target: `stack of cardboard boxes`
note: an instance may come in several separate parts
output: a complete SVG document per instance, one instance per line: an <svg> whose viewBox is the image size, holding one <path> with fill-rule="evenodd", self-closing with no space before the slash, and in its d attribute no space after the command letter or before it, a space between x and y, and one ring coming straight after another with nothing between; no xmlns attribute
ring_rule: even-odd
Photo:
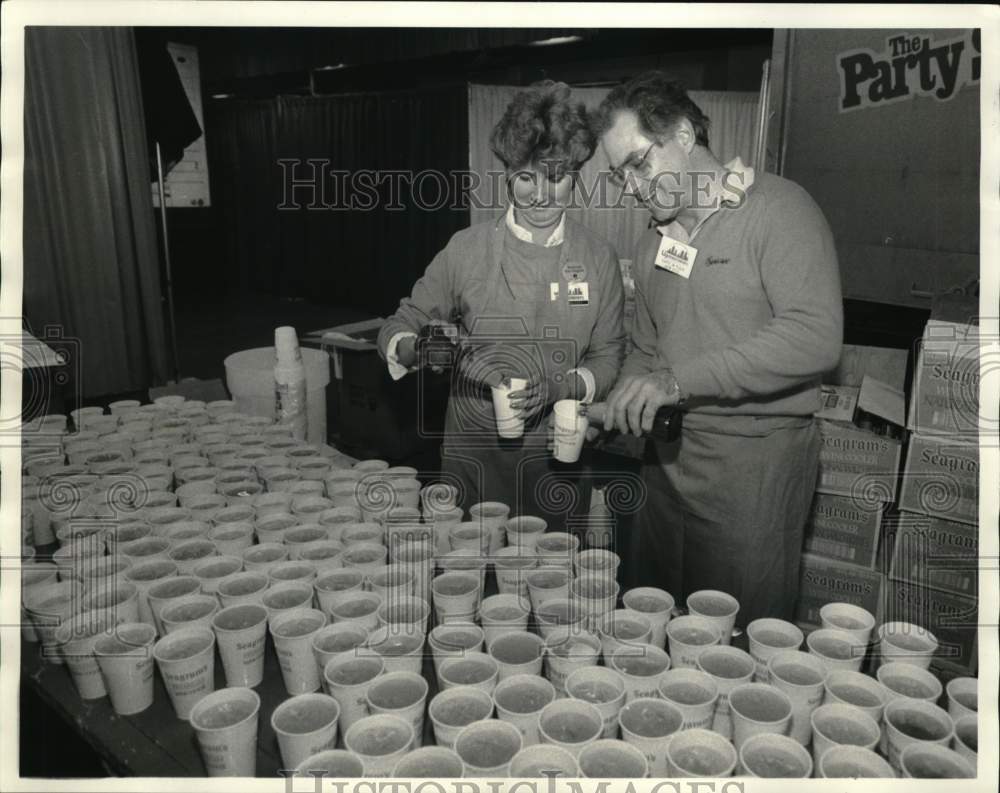
<svg viewBox="0 0 1000 793"><path fill-rule="evenodd" d="M845 345L841 365L825 379L823 408L819 413L822 442L818 486L806 531L798 620L806 629L819 625L818 608L830 601L849 601L870 610L881 622L902 621L922 625L936 634L942 649L933 666L945 676L974 673L977 614L979 425L979 343L975 301L948 296L937 299L916 353L908 419L904 414L907 351Z"/></svg>
<svg viewBox="0 0 1000 793"><path fill-rule="evenodd" d="M935 299L930 318L918 346L908 424L911 434L902 477L897 515L888 526L894 536L883 614L888 619L922 623L935 633L943 649L933 664L944 674L968 674L976 669L976 628L978 620L979 394L980 361L979 354L978 300L946 294Z"/></svg>

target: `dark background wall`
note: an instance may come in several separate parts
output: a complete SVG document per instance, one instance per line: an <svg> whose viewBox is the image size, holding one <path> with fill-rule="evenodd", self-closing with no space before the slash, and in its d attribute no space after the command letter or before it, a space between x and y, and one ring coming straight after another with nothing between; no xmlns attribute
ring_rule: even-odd
<svg viewBox="0 0 1000 793"><path fill-rule="evenodd" d="M648 68L663 68L696 90L758 90L763 61L770 55L771 31L456 29L311 29L170 28L145 31L144 45L166 40L198 46L212 197L212 207L168 210L175 292L179 300L249 293L351 307L372 313L389 313L452 233L470 223L465 205L425 212L409 203L405 209L356 212L278 208L283 192L283 174L278 158L326 158L332 168L462 170L468 163L467 83L526 84L545 77L575 84L613 84ZM529 42L574 35L579 41L534 47ZM309 202L308 193L298 192L299 202Z"/></svg>

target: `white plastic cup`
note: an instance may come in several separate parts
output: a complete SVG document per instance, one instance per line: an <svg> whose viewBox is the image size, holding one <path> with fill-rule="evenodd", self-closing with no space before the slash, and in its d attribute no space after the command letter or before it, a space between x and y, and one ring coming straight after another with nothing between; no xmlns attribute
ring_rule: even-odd
<svg viewBox="0 0 1000 793"><path fill-rule="evenodd" d="M172 600L165 604L160 613L160 618L166 635L182 628L193 627L205 627L211 629L211 620L220 609L218 600L214 595L196 594Z"/></svg>
<svg viewBox="0 0 1000 793"><path fill-rule="evenodd" d="M289 610L312 607L314 597L314 591L311 583L299 582L288 582L286 583L272 583L262 596L260 602L267 611L269 623L282 613Z"/></svg>
<svg viewBox="0 0 1000 793"><path fill-rule="evenodd" d="M381 596L375 593L359 591L346 596L329 609L329 613L334 623L349 622L356 624L369 632L373 631L379 627L378 611L382 604Z"/></svg>
<svg viewBox="0 0 1000 793"><path fill-rule="evenodd" d="M232 687L255 687L263 681L265 645L267 628L267 611L261 604L245 603L224 608L213 617L212 624L228 685Z"/></svg>
<svg viewBox="0 0 1000 793"><path fill-rule="evenodd" d="M762 733L748 739L739 751L740 766L743 774L756 778L808 778L812 776L814 765L813 760L809 753L801 744L786 736L769 733Z"/></svg>
<svg viewBox="0 0 1000 793"><path fill-rule="evenodd" d="M284 768L296 768L309 758L321 752L335 748L340 712L340 706L334 698L322 693L302 693L285 700L274 709L271 716L271 725L276 735Z"/></svg>
<svg viewBox="0 0 1000 793"><path fill-rule="evenodd" d="M256 771L257 739L260 698L251 688L230 687L221 689L205 696L195 704L190 714L190 722L196 734L206 771L210 777L253 777Z"/></svg>
<svg viewBox="0 0 1000 793"><path fill-rule="evenodd" d="M599 636L587 631L567 626L552 628L545 641L545 668L546 676L555 687L560 696L566 696L565 685L567 677L579 668L597 665L601 647Z"/></svg>
<svg viewBox="0 0 1000 793"><path fill-rule="evenodd" d="M484 634L486 645L490 646L495 639L507 633L526 631L530 614L530 610L528 602L516 595L508 594L498 594L483 599L479 606L479 616Z"/></svg>
<svg viewBox="0 0 1000 793"><path fill-rule="evenodd" d="M747 627L747 632L749 651L757 665L754 680L765 683L769 682L768 662L771 657L779 652L799 649L804 639L802 631L795 625L784 620L768 618L753 620Z"/></svg>
<svg viewBox="0 0 1000 793"><path fill-rule="evenodd" d="M422 744L422 738L424 730L424 716L429 687L427 682L420 673L402 671L383 674L374 681L367 691L367 709L372 715L385 714L397 716L412 725L414 737L413 748L419 748Z"/></svg>
<svg viewBox="0 0 1000 793"><path fill-rule="evenodd" d="M739 685L730 692L730 707L733 725L733 742L738 751L751 736L765 733L787 735L790 729L792 714L792 705L789 697L781 691L767 684L751 682Z"/></svg>
<svg viewBox="0 0 1000 793"><path fill-rule="evenodd" d="M547 522L538 516L520 515L508 519L504 525L504 530L509 546L518 548L521 555L533 556L535 552L537 541L547 528Z"/></svg>
<svg viewBox="0 0 1000 793"><path fill-rule="evenodd" d="M310 777L316 779L359 778L364 775L364 765L360 758L345 749L331 749L317 753L306 759L294 770L294 777Z"/></svg>
<svg viewBox="0 0 1000 793"><path fill-rule="evenodd" d="M949 716L956 722L964 716L971 715L975 716L978 712L978 680L973 677L958 677L951 680L945 687Z"/></svg>
<svg viewBox="0 0 1000 793"><path fill-rule="evenodd" d="M498 593L503 594L515 595L524 600L529 599L526 574L537 566L537 558L532 555L521 555L521 548L517 546L508 546L499 550L493 557Z"/></svg>
<svg viewBox="0 0 1000 793"><path fill-rule="evenodd" d="M789 736L804 746L808 745L812 735L811 714L822 703L825 692L824 685L828 672L819 659L807 653L799 651L782 651L772 656L768 663L768 674L771 685L788 696L792 704L792 718Z"/></svg>
<svg viewBox="0 0 1000 793"><path fill-rule="evenodd" d="M719 694L713 719L712 729L728 739L732 739L733 731L731 711L729 703L729 693L739 685L750 682L756 669L756 664L749 654L737 648L722 645L706 649L698 658L698 668L713 678L718 686Z"/></svg>
<svg viewBox="0 0 1000 793"><path fill-rule="evenodd" d="M445 658L462 656L465 652L482 652L484 645L484 630L473 623L463 623L455 622L439 624L428 633L428 643L431 647L432 657L439 688L441 688L440 677L440 665Z"/></svg>
<svg viewBox="0 0 1000 793"><path fill-rule="evenodd" d="M510 377L505 382L491 388L497 430L499 437L507 439L514 439L522 437L524 430L524 421L511 406L509 397L510 393L522 390L527 386L527 379L518 377Z"/></svg>
<svg viewBox="0 0 1000 793"><path fill-rule="evenodd" d="M887 758L895 770L901 770L900 755L906 746L919 742L938 744L947 747L954 737L955 727L946 711L929 702L902 697L898 697L887 704L884 713L884 718L887 740Z"/></svg>
<svg viewBox="0 0 1000 793"><path fill-rule="evenodd" d="M670 656L662 649L652 645L641 645L634 647L625 647L615 652L610 658L609 667L619 672L626 684L626 702L639 698L659 697L659 683L663 676L670 668Z"/></svg>
<svg viewBox="0 0 1000 793"><path fill-rule="evenodd" d="M284 611L270 620L270 630L286 690L291 695L303 694L317 691L321 685L321 677L312 648L313 640L318 632L326 626L327 620L323 612L310 608L298 608ZM298 763L286 763L290 767Z"/></svg>
<svg viewBox="0 0 1000 793"><path fill-rule="evenodd" d="M962 756L975 768L977 764L978 748L978 715L966 715L955 721L955 736L951 744L952 748Z"/></svg>
<svg viewBox="0 0 1000 793"><path fill-rule="evenodd" d="M495 638L488 646L488 653L497 661L500 680L517 675L540 675L542 670L544 649L544 640L536 634L525 631L517 631L503 634Z"/></svg>
<svg viewBox="0 0 1000 793"><path fill-rule="evenodd" d="M55 631L54 640L60 651L79 695L84 700L98 699L108 694L97 662L94 656L94 646L97 640L104 636L113 634L114 622L106 613L90 612L79 615L72 616L62 622Z"/></svg>
<svg viewBox="0 0 1000 793"><path fill-rule="evenodd" d="M812 632L807 636L806 641L809 653L820 659L828 671L840 670L859 671L865 655L865 647L858 644L856 638L853 634L835 629L819 629Z"/></svg>
<svg viewBox="0 0 1000 793"><path fill-rule="evenodd" d="M976 777L976 767L968 762L964 757L954 750L939 745L916 743L904 748L900 756L901 771L904 778L928 779L956 779Z"/></svg>
<svg viewBox="0 0 1000 793"><path fill-rule="evenodd" d="M438 623L454 622L469 622L474 619L481 596L481 578L473 572L455 570L441 574L433 579L431 583L432 595Z"/></svg>
<svg viewBox="0 0 1000 793"><path fill-rule="evenodd" d="M192 576L182 576L178 575L160 580L154 583L146 590L147 600L156 630L159 635L164 635L165 631L160 618L163 607L173 600L202 592L200 580Z"/></svg>
<svg viewBox="0 0 1000 793"><path fill-rule="evenodd" d="M373 681L384 672L385 666L382 658L374 654L359 655L349 652L340 654L328 662L323 672L324 686L327 693L336 699L341 708L340 719L340 729L344 734L357 721L367 715L367 692Z"/></svg>
<svg viewBox="0 0 1000 793"><path fill-rule="evenodd" d="M145 710L152 705L154 699L152 646L155 639L155 630L146 623L135 622L119 624L113 635L101 637L95 641L94 652L113 708L118 715L131 715Z"/></svg>
<svg viewBox="0 0 1000 793"><path fill-rule="evenodd" d="M873 718L877 723L881 723L884 707L889 698L886 690L876 679L862 673L844 670L836 670L827 674L824 683L824 691L823 704L847 704L858 708Z"/></svg>
<svg viewBox="0 0 1000 793"><path fill-rule="evenodd" d="M514 779L575 778L581 774L576 758L566 750L551 744L537 744L524 747L512 760L510 766L510 777Z"/></svg>
<svg viewBox="0 0 1000 793"><path fill-rule="evenodd" d="M639 697L626 704L619 713L619 724L623 740L640 751L648 765L650 777L659 778L667 776L667 748L674 734L683 729L684 717L680 710L672 703L656 697Z"/></svg>
<svg viewBox="0 0 1000 793"><path fill-rule="evenodd" d="M686 604L691 615L700 616L712 621L719 629L721 637L721 644L726 645L730 644L732 633L740 606L738 601L730 594L715 590L700 590L689 595L686 600Z"/></svg>
<svg viewBox="0 0 1000 793"><path fill-rule="evenodd" d="M588 427L587 417L580 415L580 408L582 403L578 400L564 399L556 402L553 407L554 420L553 451L554 458L560 462L567 463L574 463L579 460Z"/></svg>
<svg viewBox="0 0 1000 793"><path fill-rule="evenodd" d="M177 565L166 559L155 559L135 564L125 573L125 580L135 585L138 591L138 607L139 621L145 622L156 627L155 622L148 598L149 589L155 584L166 579L177 576L179 572Z"/></svg>
<svg viewBox="0 0 1000 793"><path fill-rule="evenodd" d="M437 779L460 778L464 776L465 767L461 758L454 750L441 746L427 746L412 751L397 762L391 776L401 778Z"/></svg>
<svg viewBox="0 0 1000 793"><path fill-rule="evenodd" d="M531 605L533 610L537 612L539 606L549 600L568 599L570 595L570 584L572 580L572 574L564 568L556 567L538 567L528 572L526 578Z"/></svg>
<svg viewBox="0 0 1000 793"><path fill-rule="evenodd" d="M313 583L318 603L321 610L327 613L337 604L362 591L365 579L364 572L357 570L342 568L321 572Z"/></svg>
<svg viewBox="0 0 1000 793"><path fill-rule="evenodd" d="M216 593L223 608L244 604L261 604L263 596L270 584L267 574L259 571L244 571L231 574L218 582Z"/></svg>
<svg viewBox="0 0 1000 793"><path fill-rule="evenodd" d="M682 715L683 721L681 729L710 729L714 716L716 704L719 694L717 685L712 677L699 670L683 668L685 669L671 669L664 673L659 681L658 693L660 697L674 705Z"/></svg>
<svg viewBox="0 0 1000 793"><path fill-rule="evenodd" d="M872 750L878 745L881 733L878 723L863 711L850 705L836 704L820 705L811 715L812 733L812 753L814 764L818 766L819 760L834 745L853 745Z"/></svg>
<svg viewBox="0 0 1000 793"><path fill-rule="evenodd" d="M581 667L567 676L565 686L568 698L589 704L596 709L601 718L601 738L613 738L617 736L618 728L618 716L625 703L626 694L625 683L618 671L605 667Z"/></svg>
<svg viewBox="0 0 1000 793"><path fill-rule="evenodd" d="M716 733L705 729L691 729L680 732L673 736L667 747L667 760L668 776L685 778L702 777L728 777L732 775L738 760L736 750L729 741Z"/></svg>
<svg viewBox="0 0 1000 793"><path fill-rule="evenodd" d="M610 665L610 659L620 649L631 648L648 645L652 630L650 622L642 615L627 609L618 609L606 615L602 621L597 627L597 632L601 639L602 645L602 656L606 665Z"/></svg>
<svg viewBox="0 0 1000 793"><path fill-rule="evenodd" d="M498 719L509 723L516 727L521 734L523 747L539 743L538 718L540 711L548 704L556 699L557 693L552 683L537 675L519 674L502 679L493 692L493 699Z"/></svg>
<svg viewBox="0 0 1000 793"><path fill-rule="evenodd" d="M439 665L439 677L443 688L447 689L458 686L471 686L492 695L499 679L499 665L495 659L483 653L475 652L466 652L460 656L444 658Z"/></svg>
<svg viewBox="0 0 1000 793"><path fill-rule="evenodd" d="M697 669L697 659L706 648L719 645L721 641L721 634L717 623L699 616L688 615L672 619L665 628L673 668Z"/></svg>
<svg viewBox="0 0 1000 793"><path fill-rule="evenodd" d="M158 641L153 649L153 654L178 719L187 720L193 707L200 699L214 690L215 648L215 636L211 629L202 626L179 628Z"/></svg>
<svg viewBox="0 0 1000 793"><path fill-rule="evenodd" d="M858 645L867 649L876 621L874 616L864 608L850 603L837 602L825 604L820 610L819 614L822 627L844 631L854 636Z"/></svg>
<svg viewBox="0 0 1000 793"><path fill-rule="evenodd" d="M475 777L508 777L510 773L510 763L523 746L521 732L513 725L504 721L490 719L473 722L462 728L456 737L454 748L463 761L468 775Z"/></svg>
<svg viewBox="0 0 1000 793"><path fill-rule="evenodd" d="M878 630L880 662L884 664L890 662L906 663L927 669L939 646L937 638L929 631L912 623L898 622L891 622L880 625Z"/></svg>
<svg viewBox="0 0 1000 793"><path fill-rule="evenodd" d="M216 595L221 581L226 577L242 570L242 560L235 556L216 556L202 561L193 568L192 575L201 582L201 591L206 594Z"/></svg>
<svg viewBox="0 0 1000 793"><path fill-rule="evenodd" d="M664 590L654 587L639 587L626 591L621 599L624 607L640 613L647 618L652 626L652 632L649 643L659 648L664 648L666 639L666 628L671 619L675 602L674 597Z"/></svg>
<svg viewBox="0 0 1000 793"><path fill-rule="evenodd" d="M344 746L360 757L365 767L365 776L379 778L389 776L397 763L413 746L414 734L412 725L397 716L386 714L361 717L347 729L344 735Z"/></svg>
<svg viewBox="0 0 1000 793"><path fill-rule="evenodd" d="M845 779L872 778L895 778L896 774L886 760L871 750L851 745L837 745L828 749L820 759L817 768L817 776L821 778Z"/></svg>
<svg viewBox="0 0 1000 793"><path fill-rule="evenodd" d="M483 526L489 537L489 545L488 550L490 555L497 553L507 542L505 527L510 515L510 507L504 503L492 501L473 504L469 509L469 521L478 522Z"/></svg>
<svg viewBox="0 0 1000 793"><path fill-rule="evenodd" d="M431 719L436 745L454 749L455 740L461 730L470 723L490 718L494 707L491 693L468 686L460 686L449 689L442 690L432 698L428 706L427 715Z"/></svg>

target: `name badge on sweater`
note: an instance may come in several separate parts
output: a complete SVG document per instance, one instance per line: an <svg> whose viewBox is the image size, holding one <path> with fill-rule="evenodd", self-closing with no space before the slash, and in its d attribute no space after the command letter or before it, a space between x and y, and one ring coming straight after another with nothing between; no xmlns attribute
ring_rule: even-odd
<svg viewBox="0 0 1000 793"><path fill-rule="evenodd" d="M585 282L570 283L567 290L568 296L568 303L571 305L589 305L589 284Z"/></svg>
<svg viewBox="0 0 1000 793"><path fill-rule="evenodd" d="M655 262L656 266L685 278L689 278L692 269L697 255L697 249L684 243L663 235L660 243Z"/></svg>

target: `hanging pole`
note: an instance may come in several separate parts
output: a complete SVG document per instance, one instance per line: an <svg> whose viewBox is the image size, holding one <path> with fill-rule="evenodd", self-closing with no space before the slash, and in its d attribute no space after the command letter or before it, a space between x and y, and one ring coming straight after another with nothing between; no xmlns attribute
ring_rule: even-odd
<svg viewBox="0 0 1000 793"><path fill-rule="evenodd" d="M755 156L753 165L756 170L763 172L766 168L766 155L767 133L769 118L770 86L770 60L765 60L763 64L759 100L757 138Z"/></svg>
<svg viewBox="0 0 1000 793"><path fill-rule="evenodd" d="M174 379L175 384L180 381L178 354L172 283L172 273L166 211L166 203L162 157L160 143L156 141L157 180L165 262L166 286L168 309L168 316Z"/></svg>

